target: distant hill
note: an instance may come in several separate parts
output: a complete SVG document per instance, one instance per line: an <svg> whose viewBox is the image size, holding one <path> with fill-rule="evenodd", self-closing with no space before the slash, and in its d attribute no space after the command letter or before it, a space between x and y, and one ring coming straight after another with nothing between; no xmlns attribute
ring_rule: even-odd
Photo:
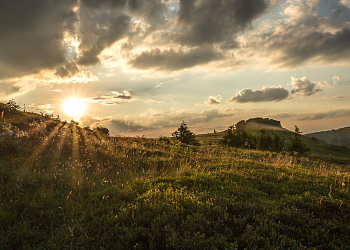
<svg viewBox="0 0 350 250"><path fill-rule="evenodd" d="M338 129L334 130L334 129L326 131L322 131L313 133L306 134L305 136L312 138L313 137L326 142L334 145L346 147L350 150L350 127L345 127Z"/></svg>
<svg viewBox="0 0 350 250"><path fill-rule="evenodd" d="M327 132L342 131L343 135L339 133L339 136L333 136L329 141L333 138L340 138L337 140L341 140L343 136L343 144L337 144L329 142L325 140L320 139L312 134L318 134L316 133L306 135L302 135L302 140L310 150L307 154L309 158L314 159L319 159L331 161L344 164L350 162L350 146L349 144L345 144L345 140L349 143L350 135L350 127L342 129L329 131L324 132L327 134ZM264 128L268 133L272 134L277 133L280 137L285 138L285 147L288 148L291 143L291 139L294 133L294 132L286 129L281 126L279 121L276 121L272 119L253 118L246 121L240 121L235 125L228 128L236 127L239 131L243 127L248 132L254 134L258 133L258 129ZM195 137L202 143L218 143L223 137L226 131L221 132L204 134L199 134ZM349 145L349 147L345 148L340 146L342 145L344 146ZM331 140L334 142L336 139Z"/></svg>

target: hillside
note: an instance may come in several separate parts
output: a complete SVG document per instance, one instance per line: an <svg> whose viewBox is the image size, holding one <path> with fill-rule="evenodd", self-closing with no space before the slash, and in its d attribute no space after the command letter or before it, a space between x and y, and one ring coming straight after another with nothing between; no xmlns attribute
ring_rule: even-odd
<svg viewBox="0 0 350 250"><path fill-rule="evenodd" d="M339 146L343 146L349 149L350 149L350 127L345 127L343 128L330 130L326 131L322 131L313 133L306 134L305 136L312 138L313 137L331 144Z"/></svg>
<svg viewBox="0 0 350 250"><path fill-rule="evenodd" d="M55 126L47 126L52 120L27 123L24 130L15 130L12 135L0 136L0 235L1 249L294 249L350 249L349 226L350 202L350 165L340 165L320 160L315 161L292 155L234 148L224 146L203 144L198 146L188 146L173 140L118 137L109 136L101 130L82 129L75 123L65 123L56 121ZM19 112L15 121L24 114Z"/></svg>
<svg viewBox="0 0 350 250"><path fill-rule="evenodd" d="M341 163L350 163L350 149L334 145L326 142L322 140L316 139L309 136L303 135L302 140L310 150L307 155L308 158L316 160L319 159L331 161ZM279 126L273 126L264 124L260 124L255 122L251 122L246 125L245 130L250 133L254 134L258 133L259 129L263 128L267 129L265 130L272 135L275 133L281 137L285 139L285 148L288 148L291 143L291 139L294 133L294 132L288 130ZM196 138L202 143L212 143L216 144L220 142L224 135L226 131L221 131L223 132L203 134L196 135Z"/></svg>

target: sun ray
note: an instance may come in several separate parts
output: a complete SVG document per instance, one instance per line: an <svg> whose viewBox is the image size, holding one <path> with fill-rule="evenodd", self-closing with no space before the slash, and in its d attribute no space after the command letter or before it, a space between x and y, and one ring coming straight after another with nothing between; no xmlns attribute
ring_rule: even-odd
<svg viewBox="0 0 350 250"><path fill-rule="evenodd" d="M68 129L68 125L66 124L61 128L59 132L60 132L59 137L60 137L59 141L56 146L54 150L54 154L51 161L50 166L50 168L53 168L56 163L57 163L60 156L61 156L64 145L65 140L66 140Z"/></svg>
<svg viewBox="0 0 350 250"><path fill-rule="evenodd" d="M91 161L92 165L95 167L97 167L98 162L97 160L97 156L95 150L94 151L90 143L90 140L87 135L85 130L81 130L81 137L85 146L86 146L87 150L87 152Z"/></svg>
<svg viewBox="0 0 350 250"><path fill-rule="evenodd" d="M28 158L23 164L21 170L22 168L21 175L23 176L27 174L28 174L29 169L31 168L33 164L47 147L51 144L58 133L61 126L59 123L58 125L54 127L53 131L48 135L47 139L42 142L39 146ZM29 134L34 133L38 130L33 130L29 132L31 133Z"/></svg>
<svg viewBox="0 0 350 250"><path fill-rule="evenodd" d="M72 139L72 156L73 162L79 162L79 147L78 143L77 128L75 123L71 123Z"/></svg>

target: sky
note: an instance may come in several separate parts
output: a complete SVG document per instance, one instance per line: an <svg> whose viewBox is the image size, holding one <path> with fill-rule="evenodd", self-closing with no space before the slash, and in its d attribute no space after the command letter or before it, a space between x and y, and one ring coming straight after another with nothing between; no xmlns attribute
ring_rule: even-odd
<svg viewBox="0 0 350 250"><path fill-rule="evenodd" d="M82 127L108 127L110 134L153 137L170 136L184 120L191 131L197 134L224 130L239 121L257 117L272 118L280 121L283 127L293 131L296 124L302 132L307 133L350 126L350 0L179 0L6 0L0 2L0 101L13 100L28 111L58 116L63 120L76 119ZM74 113L71 109L79 109Z"/></svg>

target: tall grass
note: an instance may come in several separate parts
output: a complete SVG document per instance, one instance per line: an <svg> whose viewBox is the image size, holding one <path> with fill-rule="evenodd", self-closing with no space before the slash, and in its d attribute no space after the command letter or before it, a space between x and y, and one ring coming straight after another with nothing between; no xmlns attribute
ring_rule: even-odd
<svg viewBox="0 0 350 250"><path fill-rule="evenodd" d="M322 161L314 161L288 154L238 149L216 145L188 146L175 141L140 138L111 137L70 124L57 123L55 127L48 130L44 123L32 123L27 131L18 131L11 136L0 137L1 154L0 159L0 219L1 223L0 248L5 249L70 249L245 249L346 249L350 248L350 223L349 167Z"/></svg>

